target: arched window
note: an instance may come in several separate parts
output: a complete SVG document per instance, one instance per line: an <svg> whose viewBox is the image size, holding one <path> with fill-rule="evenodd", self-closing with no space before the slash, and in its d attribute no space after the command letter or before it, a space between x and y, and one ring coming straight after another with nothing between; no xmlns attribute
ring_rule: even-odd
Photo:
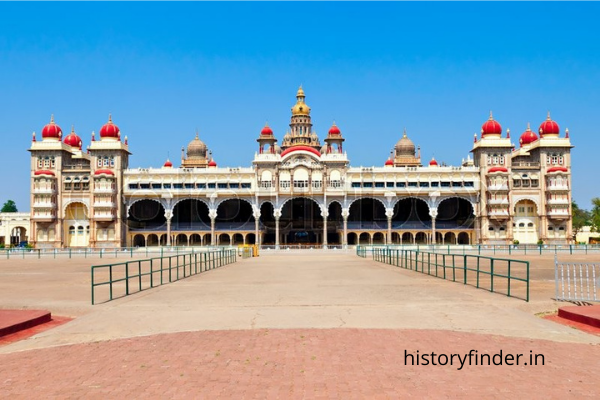
<svg viewBox="0 0 600 400"><path fill-rule="evenodd" d="M38 164L37 162L38 168L42 168L43 166L43 159L42 157L38 157Z"/></svg>
<svg viewBox="0 0 600 400"><path fill-rule="evenodd" d="M533 223L529 222L527 226L529 227L533 227L534 226Z"/></svg>
<svg viewBox="0 0 600 400"><path fill-rule="evenodd" d="M71 236L75 234L75 228L74 226L70 226L69 229L69 235L71 235Z"/></svg>
<svg viewBox="0 0 600 400"><path fill-rule="evenodd" d="M114 167L115 163L114 157L112 155L110 158L110 166L113 167Z"/></svg>
<svg viewBox="0 0 600 400"><path fill-rule="evenodd" d="M77 229L77 234L78 236L82 236L84 231L84 230L83 226L78 226Z"/></svg>

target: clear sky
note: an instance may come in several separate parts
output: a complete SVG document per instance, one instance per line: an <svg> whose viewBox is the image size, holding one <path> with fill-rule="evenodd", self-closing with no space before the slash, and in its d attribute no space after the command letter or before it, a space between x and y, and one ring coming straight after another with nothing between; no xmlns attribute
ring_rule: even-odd
<svg viewBox="0 0 600 400"><path fill-rule="evenodd" d="M504 129L509 128L516 143L529 122L536 131L549 109L562 130L569 128L573 145L573 197L584 208L590 208L590 198L600 196L597 161L600 148L598 113L600 109L600 4L596 3L230 3L1 3L0 8L0 159L3 183L0 200L14 199L21 211L29 209L30 143L33 130L39 135L52 113L66 136L72 125L88 146L92 131L98 132L110 113L124 135L129 135L132 167L162 166L168 154L178 167L181 150L199 131L220 166L250 166L257 147L256 138L267 119L280 142L286 130L297 87L302 84L312 111L313 125L322 140L334 119L346 138L345 148L353 166L383 165L405 126L410 138L422 148L423 158L457 164L469 154L474 137L491 110Z"/></svg>

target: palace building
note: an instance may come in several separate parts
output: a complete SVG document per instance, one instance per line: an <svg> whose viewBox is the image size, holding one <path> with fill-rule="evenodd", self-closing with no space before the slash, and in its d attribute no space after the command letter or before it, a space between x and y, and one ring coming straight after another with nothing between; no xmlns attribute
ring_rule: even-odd
<svg viewBox="0 0 600 400"><path fill-rule="evenodd" d="M345 137L335 122L323 139L315 133L304 91L300 88L292 108L289 129L279 141L271 128L265 124L257 137L258 148L251 166L241 168L219 167L208 146L197 134L183 150L179 167L168 159L160 168L131 168L129 164L130 150L127 136L123 137L111 116L86 148L74 129L65 137L53 118L43 129L39 141L34 132L31 149L31 208L29 242L37 247L189 246L254 244L280 246L296 244L325 245L351 245L367 243L410 244L509 244L516 240L522 243L567 243L572 242L570 142L568 129L561 135L559 125L548 116L535 133L529 126L520 137L518 148L512 144L509 130L505 132L491 114L475 137L470 156L457 166L441 165L434 159L422 163L420 151L404 131L383 166L352 167L344 146Z"/></svg>

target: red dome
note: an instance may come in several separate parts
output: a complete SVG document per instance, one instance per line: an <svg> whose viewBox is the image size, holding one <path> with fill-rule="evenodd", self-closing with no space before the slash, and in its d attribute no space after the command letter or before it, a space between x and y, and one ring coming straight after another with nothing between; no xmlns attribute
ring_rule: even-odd
<svg viewBox="0 0 600 400"><path fill-rule="evenodd" d="M95 171L95 175L110 175L114 176L114 172L110 170L106 169L100 169Z"/></svg>
<svg viewBox="0 0 600 400"><path fill-rule="evenodd" d="M568 172L568 169L566 167L556 166L557 167L552 167L547 170L548 173L557 172Z"/></svg>
<svg viewBox="0 0 600 400"><path fill-rule="evenodd" d="M518 142L522 145L521 146L530 144L538 140L538 136L532 131L531 130L529 124L528 125L527 130L522 134Z"/></svg>
<svg viewBox="0 0 600 400"><path fill-rule="evenodd" d="M317 150L311 147L302 145L298 145L300 146L294 146L287 149L281 153L281 157L282 157L292 152L299 151L306 151L312 153L320 158L321 154L318 150Z"/></svg>
<svg viewBox="0 0 600 400"><path fill-rule="evenodd" d="M273 132L271 128L266 124L265 125L261 131L260 134L262 136L272 136L273 134Z"/></svg>
<svg viewBox="0 0 600 400"><path fill-rule="evenodd" d="M168 159L167 159L163 166L166 167L168 167L169 168L173 166L172 162Z"/></svg>
<svg viewBox="0 0 600 400"><path fill-rule="evenodd" d="M328 134L331 135L340 135L341 133L340 129L336 126L335 121L330 129L329 128Z"/></svg>
<svg viewBox="0 0 600 400"><path fill-rule="evenodd" d="M482 137L486 136L487 135L501 135L502 131L501 125L498 122L494 120L491 112L490 111L490 116L488 120L483 124L481 129Z"/></svg>
<svg viewBox="0 0 600 400"><path fill-rule="evenodd" d="M540 125L539 130L540 136L542 137L546 135L558 135L560 131L559 126L556 122L551 119L549 111L548 114L546 121L545 121Z"/></svg>
<svg viewBox="0 0 600 400"><path fill-rule="evenodd" d="M111 138L120 139L120 131L118 127L112 121L111 115L109 115L109 119L107 123L100 128L100 137L103 138Z"/></svg>
<svg viewBox="0 0 600 400"><path fill-rule="evenodd" d="M507 168L503 167L493 167L488 170L488 173L501 172L508 172Z"/></svg>
<svg viewBox="0 0 600 400"><path fill-rule="evenodd" d="M394 162L390 159L392 158L388 158L386 162L385 161L385 166L393 166L394 164Z"/></svg>
<svg viewBox="0 0 600 400"><path fill-rule="evenodd" d="M437 161L433 158L432 159L429 163L430 166L438 166L438 165Z"/></svg>
<svg viewBox="0 0 600 400"><path fill-rule="evenodd" d="M53 115L52 114L50 123L44 126L42 130L42 139L51 138L58 139L59 141L62 137L62 131L61 129L54 121Z"/></svg>
<svg viewBox="0 0 600 400"><path fill-rule="evenodd" d="M82 148L82 142L80 137L74 132L74 128L72 128L72 130L70 134L65 137L64 142L66 144L72 147L74 147L80 149Z"/></svg>
<svg viewBox="0 0 600 400"><path fill-rule="evenodd" d="M217 167L217 163L216 163L213 158L208 164L208 167Z"/></svg>

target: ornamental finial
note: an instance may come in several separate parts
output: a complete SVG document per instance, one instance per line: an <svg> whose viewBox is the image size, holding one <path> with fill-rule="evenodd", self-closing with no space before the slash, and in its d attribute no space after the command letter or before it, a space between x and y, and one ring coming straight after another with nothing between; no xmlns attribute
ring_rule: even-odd
<svg viewBox="0 0 600 400"><path fill-rule="evenodd" d="M550 111L548 111L547 114L547 120L550 121L551 120Z"/></svg>
<svg viewBox="0 0 600 400"><path fill-rule="evenodd" d="M493 120L493 114L491 109L489 115L489 120Z"/></svg>
<svg viewBox="0 0 600 400"><path fill-rule="evenodd" d="M108 122L109 124L112 123L112 117L110 113L109 114Z"/></svg>

